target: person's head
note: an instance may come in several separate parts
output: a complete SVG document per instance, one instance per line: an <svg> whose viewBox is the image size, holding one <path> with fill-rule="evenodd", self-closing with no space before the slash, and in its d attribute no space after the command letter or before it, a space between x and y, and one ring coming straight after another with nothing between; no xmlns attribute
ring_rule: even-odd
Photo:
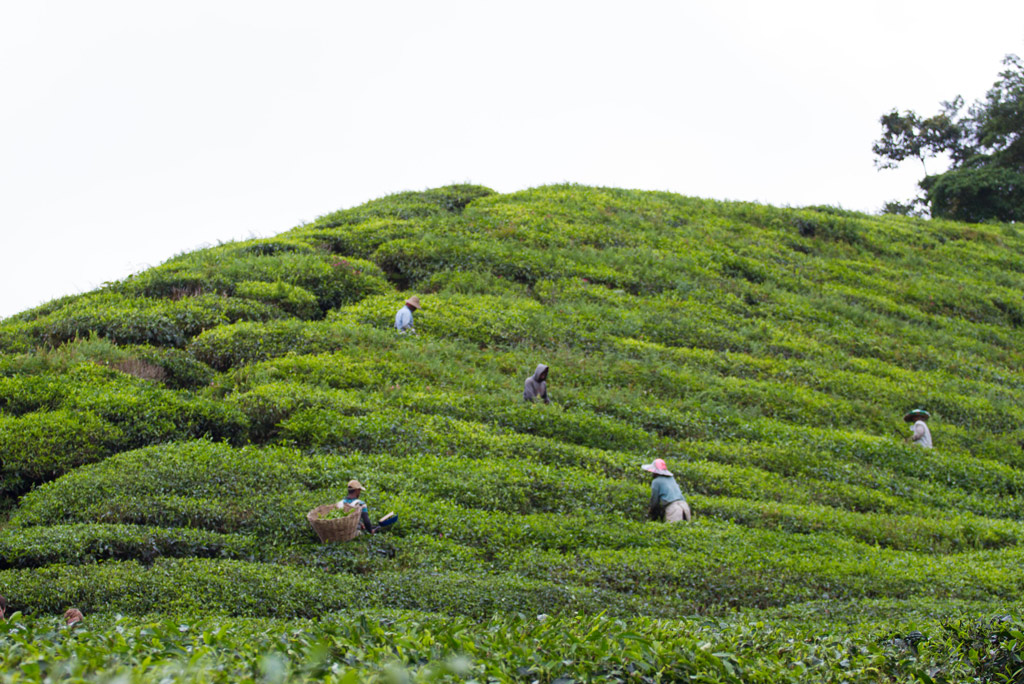
<svg viewBox="0 0 1024 684"><path fill-rule="evenodd" d="M359 498L365 489L358 480L354 479L349 481L347 486L348 498Z"/></svg>
<svg viewBox="0 0 1024 684"><path fill-rule="evenodd" d="M535 370L534 377L538 382L546 381L547 375L548 377L549 368L546 364L538 364Z"/></svg>
<svg viewBox="0 0 1024 684"><path fill-rule="evenodd" d="M672 472L668 470L666 462L663 459L657 458L649 464L645 464L641 466L642 469L652 474L652 477L663 476L673 477Z"/></svg>
<svg viewBox="0 0 1024 684"><path fill-rule="evenodd" d="M63 618L67 626L71 627L82 621L84 617L81 611L75 608L69 608L64 614Z"/></svg>
<svg viewBox="0 0 1024 684"><path fill-rule="evenodd" d="M421 309L421 305L420 301L417 296L413 295L405 301L405 305L412 311Z"/></svg>

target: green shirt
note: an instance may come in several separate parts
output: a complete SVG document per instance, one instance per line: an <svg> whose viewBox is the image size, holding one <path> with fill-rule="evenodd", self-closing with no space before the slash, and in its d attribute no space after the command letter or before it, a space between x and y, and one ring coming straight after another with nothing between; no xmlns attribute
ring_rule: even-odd
<svg viewBox="0 0 1024 684"><path fill-rule="evenodd" d="M650 508L658 507L661 508L674 501L685 500L678 485L673 477L660 475L653 478L651 484L651 497Z"/></svg>

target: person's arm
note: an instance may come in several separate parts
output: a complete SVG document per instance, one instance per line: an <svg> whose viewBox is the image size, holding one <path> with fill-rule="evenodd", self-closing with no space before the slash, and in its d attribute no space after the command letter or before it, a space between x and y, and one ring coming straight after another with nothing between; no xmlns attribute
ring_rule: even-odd
<svg viewBox="0 0 1024 684"><path fill-rule="evenodd" d="M549 404L550 400L547 392L546 383L542 383L542 398L545 404Z"/></svg>
<svg viewBox="0 0 1024 684"><path fill-rule="evenodd" d="M652 520L657 520L661 519L660 492L656 485L655 481L652 481L651 486L651 496L648 508L648 517Z"/></svg>
<svg viewBox="0 0 1024 684"><path fill-rule="evenodd" d="M372 523L367 510L367 507L363 506L360 513L361 519L361 526L362 530L368 533L372 533Z"/></svg>

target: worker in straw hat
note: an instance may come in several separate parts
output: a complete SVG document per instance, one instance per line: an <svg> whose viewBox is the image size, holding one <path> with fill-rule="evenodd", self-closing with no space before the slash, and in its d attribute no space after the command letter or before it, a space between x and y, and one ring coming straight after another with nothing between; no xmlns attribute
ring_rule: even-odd
<svg viewBox="0 0 1024 684"><path fill-rule="evenodd" d="M372 534L376 533L378 528L372 525L368 512L368 506L360 497L365 490L364 486L357 480L353 479L348 482L346 497L341 500L336 506L340 509L346 505L353 507L360 508L360 517L361 515L360 529L365 532Z"/></svg>
<svg viewBox="0 0 1024 684"><path fill-rule="evenodd" d="M395 327L398 332L415 332L413 325L413 311L421 309L420 301L417 296L411 296L405 301L403 306L397 311L395 319Z"/></svg>
<svg viewBox="0 0 1024 684"><path fill-rule="evenodd" d="M905 439L909 443L915 443L924 448L929 449L933 447L931 434L926 422L930 417L929 412L923 409L915 409L905 414L904 421L913 424L911 429L912 433Z"/></svg>
<svg viewBox="0 0 1024 684"><path fill-rule="evenodd" d="M662 519L667 522L691 521L691 511L672 473L668 469L664 460L659 458L649 464L641 465L642 469L652 474L651 489L651 498L648 511L650 519Z"/></svg>

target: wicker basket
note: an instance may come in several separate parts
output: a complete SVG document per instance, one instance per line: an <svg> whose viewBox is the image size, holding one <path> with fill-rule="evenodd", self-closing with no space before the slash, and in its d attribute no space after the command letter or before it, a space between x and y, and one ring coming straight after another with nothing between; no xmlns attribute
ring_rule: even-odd
<svg viewBox="0 0 1024 684"><path fill-rule="evenodd" d="M328 519L320 519L320 516L337 509L337 504L332 503L318 506L307 513L307 519L315 532L323 543L342 541L348 541L360 535L360 526L361 512L351 509L358 508L344 503L343 510L352 512L342 518Z"/></svg>

